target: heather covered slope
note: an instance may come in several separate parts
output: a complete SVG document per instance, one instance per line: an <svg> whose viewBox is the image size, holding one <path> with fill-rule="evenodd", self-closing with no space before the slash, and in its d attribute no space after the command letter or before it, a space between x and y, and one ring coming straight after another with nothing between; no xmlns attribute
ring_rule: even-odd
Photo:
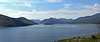
<svg viewBox="0 0 100 42"><path fill-rule="evenodd" d="M100 13L97 13L97 14L90 16L82 17L78 18L75 20L74 20L71 22L69 23L100 23Z"/></svg>
<svg viewBox="0 0 100 42"><path fill-rule="evenodd" d="M17 26L24 26L36 24L36 23L33 22L32 24L28 24L22 21L17 20L14 18L13 18L3 15L0 14L0 26L10 27Z"/></svg>
<svg viewBox="0 0 100 42"><path fill-rule="evenodd" d="M38 24L33 21L27 19L23 17L19 17L21 18L14 18L14 19L22 22L26 24L32 25L36 24Z"/></svg>

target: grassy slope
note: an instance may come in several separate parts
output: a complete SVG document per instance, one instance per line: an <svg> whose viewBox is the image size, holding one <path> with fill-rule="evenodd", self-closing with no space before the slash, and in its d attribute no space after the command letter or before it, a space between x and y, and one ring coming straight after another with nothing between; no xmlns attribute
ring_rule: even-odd
<svg viewBox="0 0 100 42"><path fill-rule="evenodd" d="M53 42L100 42L100 32L99 34L93 35L86 37L76 37L78 38L75 37L71 39L66 39L55 41Z"/></svg>

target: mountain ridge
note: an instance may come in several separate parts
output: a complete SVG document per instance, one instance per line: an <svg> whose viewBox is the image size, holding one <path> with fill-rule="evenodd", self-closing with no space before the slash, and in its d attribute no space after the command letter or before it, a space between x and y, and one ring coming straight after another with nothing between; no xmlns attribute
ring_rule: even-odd
<svg viewBox="0 0 100 42"><path fill-rule="evenodd" d="M38 23L31 24L23 23L25 22L17 20L14 18L12 18L5 15L0 14L0 26L7 27L12 27L19 26L23 26L34 25Z"/></svg>
<svg viewBox="0 0 100 42"><path fill-rule="evenodd" d="M45 19L39 23L44 24L65 24L73 20L71 19L59 18L60 19L52 18L52 17L48 19Z"/></svg>
<svg viewBox="0 0 100 42"><path fill-rule="evenodd" d="M69 23L90 23L88 24L92 23L96 23L100 22L100 13L97 13L91 16L80 17L76 19Z"/></svg>

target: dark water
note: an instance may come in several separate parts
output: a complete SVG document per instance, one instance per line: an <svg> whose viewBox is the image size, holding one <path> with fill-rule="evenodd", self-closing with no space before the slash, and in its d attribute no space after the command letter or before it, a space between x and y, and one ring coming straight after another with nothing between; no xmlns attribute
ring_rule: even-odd
<svg viewBox="0 0 100 42"><path fill-rule="evenodd" d="M9 28L5 27L1 27L0 30L0 42L53 42L55 40L65 39L74 37L77 36L75 37L80 36L88 36L92 34L100 33L100 25L90 24L58 24L54 25L35 25L31 26L19 27L7 27Z"/></svg>

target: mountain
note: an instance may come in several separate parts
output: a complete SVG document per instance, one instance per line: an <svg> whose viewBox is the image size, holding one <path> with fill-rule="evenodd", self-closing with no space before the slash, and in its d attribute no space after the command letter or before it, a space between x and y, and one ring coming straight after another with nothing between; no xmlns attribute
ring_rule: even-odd
<svg viewBox="0 0 100 42"><path fill-rule="evenodd" d="M30 20L36 22L34 23L38 23L42 20L36 19L32 19Z"/></svg>
<svg viewBox="0 0 100 42"><path fill-rule="evenodd" d="M96 14L91 16L81 17L76 19L69 23L100 23L100 13L96 13Z"/></svg>
<svg viewBox="0 0 100 42"><path fill-rule="evenodd" d="M13 18L3 15L0 14L0 26L8 27L21 26L25 26L37 24L33 22L32 24L29 24L22 21L17 20L14 18Z"/></svg>
<svg viewBox="0 0 100 42"><path fill-rule="evenodd" d="M65 24L73 20L71 19L59 18L60 19L52 18L52 17L48 19L45 19L39 23L44 24Z"/></svg>
<svg viewBox="0 0 100 42"><path fill-rule="evenodd" d="M36 24L38 24L33 21L29 20L24 17L19 17L21 18L14 18L14 19L22 22L30 25Z"/></svg>

